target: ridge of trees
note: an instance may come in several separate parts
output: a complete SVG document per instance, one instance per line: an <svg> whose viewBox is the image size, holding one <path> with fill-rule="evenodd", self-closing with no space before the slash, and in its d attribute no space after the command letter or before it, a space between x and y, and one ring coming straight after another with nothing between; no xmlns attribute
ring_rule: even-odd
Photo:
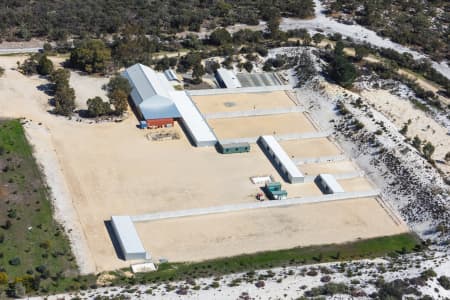
<svg viewBox="0 0 450 300"><path fill-rule="evenodd" d="M314 16L314 4L312 0L215 0L211 1L189 0L184 1L166 0L143 1L139 0L122 1L118 0L43 0L37 1L17 0L13 1L5 0L0 0L0 38L7 40L27 40L33 37L46 37L52 40L65 40L69 37L77 36L82 37L99 37L103 35L119 33L127 26L132 26L144 34L151 35L171 34L187 30L198 31L202 25L217 26L226 26L238 23L257 25L260 19L267 19L275 13L280 16L304 18Z"/></svg>
<svg viewBox="0 0 450 300"><path fill-rule="evenodd" d="M450 37L448 28L450 24L448 13L450 10L450 4L448 1L436 0L395 0L391 1L355 0L333 0L328 2L329 13L335 15L340 12L340 18L346 20L350 19L377 32L379 35L388 37L395 42L406 45L411 45L430 55L434 60L450 59Z"/></svg>

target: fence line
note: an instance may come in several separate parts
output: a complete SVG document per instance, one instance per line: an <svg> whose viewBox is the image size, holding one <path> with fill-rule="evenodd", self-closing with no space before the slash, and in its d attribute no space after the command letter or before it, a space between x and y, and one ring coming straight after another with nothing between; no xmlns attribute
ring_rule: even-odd
<svg viewBox="0 0 450 300"><path fill-rule="evenodd" d="M325 202L347 200L359 198L364 198L375 197L379 195L379 190L369 190L371 191L352 192L348 192L333 194L300 198L293 198L282 200L276 200L260 202L253 202L230 205L212 207L173 211L169 211L154 213L140 215L130 216L133 222L143 222L177 218L215 214L241 211L246 210L266 208L290 206L311 203L320 203Z"/></svg>

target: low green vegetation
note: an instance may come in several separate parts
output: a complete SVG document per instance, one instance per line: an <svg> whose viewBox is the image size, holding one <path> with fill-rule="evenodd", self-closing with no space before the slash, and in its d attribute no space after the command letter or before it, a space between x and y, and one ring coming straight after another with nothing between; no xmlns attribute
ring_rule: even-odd
<svg viewBox="0 0 450 300"><path fill-rule="evenodd" d="M67 238L62 229L52 218L52 207L36 163L33 158L30 147L25 138L23 128L18 120L0 122L0 196L1 200L0 219L0 293L13 297L19 297L25 294L41 294L84 290L97 287L95 275L78 276L76 266ZM123 285L180 280L210 276L216 276L238 272L245 272L287 265L297 265L392 255L407 253L421 248L420 242L416 236L406 233L400 235L363 240L345 244L307 247L265 252L218 259L195 263L163 263L157 272L138 274L133 277L126 277L122 271L115 272L114 285ZM115 82L112 86L120 86L120 82Z"/></svg>
<svg viewBox="0 0 450 300"><path fill-rule="evenodd" d="M48 58L46 54L37 53L32 55L28 58L21 64L18 65L18 68L21 73L28 76L32 75L37 74L44 76L50 75L53 72L54 68L52 61Z"/></svg>
<svg viewBox="0 0 450 300"><path fill-rule="evenodd" d="M50 80L54 85L54 107L53 112L58 115L69 116L71 115L75 108L75 92L73 88L69 86L70 72L66 69L59 69L51 73Z"/></svg>
<svg viewBox="0 0 450 300"><path fill-rule="evenodd" d="M52 208L49 198L48 191L43 181L37 165L32 155L31 147L26 140L22 126L18 120L11 121L0 121L0 298L3 298L5 294L11 297L19 297L26 293L46 292L50 286L57 285L59 281L66 277L77 275L77 269L74 257L71 252L70 245L62 227L52 219Z"/></svg>
<svg viewBox="0 0 450 300"><path fill-rule="evenodd" d="M352 88L353 83L357 76L357 72L354 66L344 54L343 50L345 45L339 40L336 44L329 68L329 74L331 78L337 82L337 83L345 88Z"/></svg>
<svg viewBox="0 0 450 300"><path fill-rule="evenodd" d="M302 247L284 250L271 251L212 260L196 263L169 263L161 264L157 272L141 274L137 274L135 278L128 279L123 276L119 276L115 284L146 282L154 282L180 280L210 276L217 276L231 273L244 272L261 269L292 265L299 265L323 262L329 262L364 258L377 257L386 255L410 252L421 248L421 244L417 237L408 233L398 235L362 240L346 244Z"/></svg>

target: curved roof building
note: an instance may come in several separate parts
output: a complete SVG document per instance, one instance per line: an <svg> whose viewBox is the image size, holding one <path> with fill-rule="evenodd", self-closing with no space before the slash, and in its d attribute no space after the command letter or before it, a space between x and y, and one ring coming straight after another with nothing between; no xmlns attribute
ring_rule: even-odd
<svg viewBox="0 0 450 300"><path fill-rule="evenodd" d="M175 104L168 93L175 90L174 89L163 74L156 73L153 69L141 64L135 64L124 71L123 76L127 78L132 88L131 95L133 102L138 109L145 120L149 120L175 118L179 118L180 114Z"/></svg>

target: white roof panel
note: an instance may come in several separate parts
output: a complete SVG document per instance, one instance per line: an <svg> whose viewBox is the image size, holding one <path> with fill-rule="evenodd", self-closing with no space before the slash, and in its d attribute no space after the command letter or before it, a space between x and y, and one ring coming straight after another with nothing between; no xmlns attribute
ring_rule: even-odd
<svg viewBox="0 0 450 300"><path fill-rule="evenodd" d="M176 118L180 116L173 102L170 98L169 92L174 90L173 88L165 76L161 73L157 73L152 69L141 64L136 64L126 69L126 70L123 74L128 80L132 88L131 96L134 102L139 108L142 114L145 119Z"/></svg>
<svg viewBox="0 0 450 300"><path fill-rule="evenodd" d="M299 171L299 170L295 164L276 140L273 136L269 135L266 135L261 137L270 148L292 178L300 178L305 176Z"/></svg>
<svg viewBox="0 0 450 300"><path fill-rule="evenodd" d="M242 87L242 86L239 80L234 72L230 70L224 68L220 68L216 70L218 74L227 88L238 88Z"/></svg>
<svg viewBox="0 0 450 300"><path fill-rule="evenodd" d="M144 253L146 252L143 246L135 228L134 224L129 216L112 216L111 221L116 232L117 238L119 239L125 253Z"/></svg>
<svg viewBox="0 0 450 300"><path fill-rule="evenodd" d="M322 180L328 187L333 193L340 193L345 192L341 185L339 184L334 176L330 174L319 174Z"/></svg>
<svg viewBox="0 0 450 300"><path fill-rule="evenodd" d="M198 109L185 91L174 91L169 94L174 102L185 124L188 128L191 133L197 144L208 143L217 141L216 137Z"/></svg>

